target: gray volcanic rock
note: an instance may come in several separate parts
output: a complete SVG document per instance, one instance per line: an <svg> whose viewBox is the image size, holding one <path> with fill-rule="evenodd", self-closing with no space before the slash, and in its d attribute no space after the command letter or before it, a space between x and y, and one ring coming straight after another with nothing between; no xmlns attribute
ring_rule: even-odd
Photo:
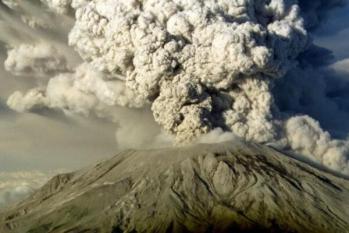
<svg viewBox="0 0 349 233"><path fill-rule="evenodd" d="M255 144L236 141L232 143L206 144L180 148L136 151L129 150L96 165L73 173L56 176L32 196L0 215L0 233L77 233L158 232L273 232L342 233L349 232L349 181L326 172L319 170L268 147Z"/></svg>

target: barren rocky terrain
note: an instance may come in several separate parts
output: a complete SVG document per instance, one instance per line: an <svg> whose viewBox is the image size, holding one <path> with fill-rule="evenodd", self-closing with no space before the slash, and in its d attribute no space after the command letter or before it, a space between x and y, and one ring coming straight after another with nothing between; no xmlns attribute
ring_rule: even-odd
<svg viewBox="0 0 349 233"><path fill-rule="evenodd" d="M233 143L207 144L178 148L150 150L128 150L96 165L72 173L59 175L50 180L47 184L27 199L0 214L0 233L73 233L160 232L284 232L331 233L349 233L349 181L325 171L319 170L267 146L237 141Z"/></svg>

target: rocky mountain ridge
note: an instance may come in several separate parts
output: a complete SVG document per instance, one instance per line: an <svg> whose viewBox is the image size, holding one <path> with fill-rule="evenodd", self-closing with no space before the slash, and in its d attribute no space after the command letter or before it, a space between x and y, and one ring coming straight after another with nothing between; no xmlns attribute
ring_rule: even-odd
<svg viewBox="0 0 349 233"><path fill-rule="evenodd" d="M0 233L74 233L159 232L271 232L344 233L349 232L349 181L308 165L269 147L240 141L230 143L208 144L179 148L148 150L128 150L98 164L75 172L56 176L29 198L0 214Z"/></svg>

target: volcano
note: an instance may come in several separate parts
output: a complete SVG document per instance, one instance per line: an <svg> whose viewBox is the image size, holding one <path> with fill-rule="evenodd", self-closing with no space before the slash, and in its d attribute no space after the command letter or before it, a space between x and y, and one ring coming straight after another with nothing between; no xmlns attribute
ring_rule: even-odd
<svg viewBox="0 0 349 233"><path fill-rule="evenodd" d="M6 210L0 214L0 232L5 233L106 233L129 232L238 232L273 232L344 233L349 232L349 180L323 169L317 168L270 147L236 140L237 141L215 144L203 144L178 148L143 150L128 150L118 154L114 157L87 168L74 172L56 176L27 199Z"/></svg>

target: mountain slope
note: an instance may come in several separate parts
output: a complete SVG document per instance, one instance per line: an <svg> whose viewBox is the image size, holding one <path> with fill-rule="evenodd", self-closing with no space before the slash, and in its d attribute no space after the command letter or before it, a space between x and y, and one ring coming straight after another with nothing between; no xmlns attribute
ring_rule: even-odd
<svg viewBox="0 0 349 233"><path fill-rule="evenodd" d="M0 233L42 233L53 232L57 233L98 232L104 233L115 232L299 232L315 233L349 232L349 181L316 169L265 146L237 141L233 143L205 144L182 148L136 151L127 151L94 166L73 173L56 176L32 196L6 212L0 214Z"/></svg>

